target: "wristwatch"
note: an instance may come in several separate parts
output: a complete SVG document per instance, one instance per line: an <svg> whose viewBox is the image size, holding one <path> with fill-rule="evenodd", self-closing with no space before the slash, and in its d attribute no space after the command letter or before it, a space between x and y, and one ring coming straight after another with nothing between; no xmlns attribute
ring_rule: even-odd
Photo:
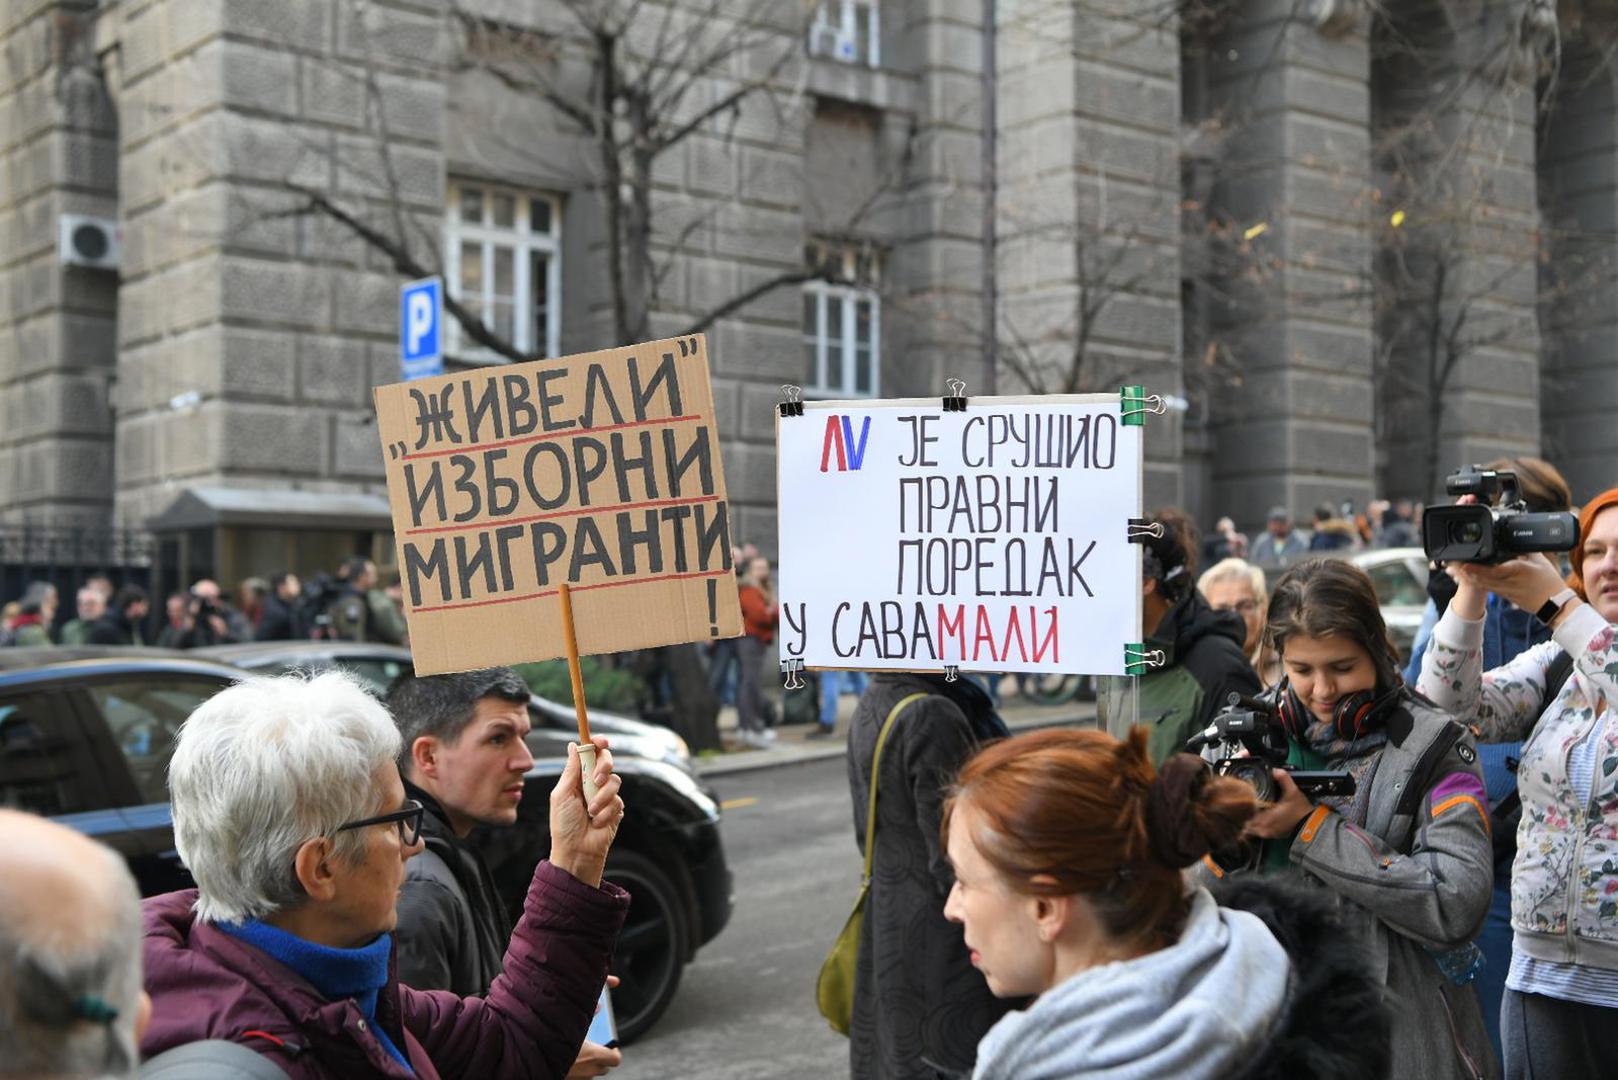
<svg viewBox="0 0 1618 1080"><path fill-rule="evenodd" d="M1564 588L1548 599L1535 613L1535 617L1544 624L1549 625L1552 621L1569 602L1576 598L1576 594L1572 588Z"/></svg>

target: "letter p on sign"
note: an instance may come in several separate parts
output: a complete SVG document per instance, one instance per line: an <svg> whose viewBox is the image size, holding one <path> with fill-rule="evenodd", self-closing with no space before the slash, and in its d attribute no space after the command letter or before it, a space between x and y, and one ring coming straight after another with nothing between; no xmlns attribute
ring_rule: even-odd
<svg viewBox="0 0 1618 1080"><path fill-rule="evenodd" d="M442 281L438 276L404 284L401 288L401 308L400 341L402 378L407 381L442 374Z"/></svg>

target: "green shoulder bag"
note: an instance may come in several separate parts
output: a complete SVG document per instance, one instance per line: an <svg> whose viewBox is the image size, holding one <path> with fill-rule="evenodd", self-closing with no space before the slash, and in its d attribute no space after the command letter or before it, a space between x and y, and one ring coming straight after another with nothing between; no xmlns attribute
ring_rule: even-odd
<svg viewBox="0 0 1618 1080"><path fill-rule="evenodd" d="M901 711L908 705L928 695L923 692L905 696L892 708L879 733L873 757L864 849L864 864L860 889L852 911L820 970L816 989L818 1009L836 1032L848 1036L851 1026L857 961L863 914L872 875L879 769L883 748L890 732Z"/></svg>

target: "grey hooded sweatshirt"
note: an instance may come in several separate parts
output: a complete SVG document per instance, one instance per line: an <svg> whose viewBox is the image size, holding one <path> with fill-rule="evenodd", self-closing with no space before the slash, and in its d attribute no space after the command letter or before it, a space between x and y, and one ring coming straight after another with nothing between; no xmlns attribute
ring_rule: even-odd
<svg viewBox="0 0 1618 1080"><path fill-rule="evenodd" d="M1066 1080L1077 1077L1113 1080L1165 1079L1212 1080L1241 1070L1264 1047L1284 1014L1291 968L1286 951L1256 915L1219 907L1205 888L1196 887L1186 926L1175 945L1129 961L1109 964L1083 971L1040 996L1027 1010L1004 1016L980 1042L974 1080Z"/></svg>

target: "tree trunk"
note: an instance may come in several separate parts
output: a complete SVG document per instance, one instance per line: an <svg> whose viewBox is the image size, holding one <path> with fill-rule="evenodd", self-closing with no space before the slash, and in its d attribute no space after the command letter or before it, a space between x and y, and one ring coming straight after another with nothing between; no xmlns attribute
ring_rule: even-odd
<svg viewBox="0 0 1618 1080"><path fill-rule="evenodd" d="M710 685L707 666L701 658L698 644L688 643L663 647L658 650L668 676L672 698L670 715L671 725L685 739L694 751L721 749L721 742L718 727L719 702Z"/></svg>
<svg viewBox="0 0 1618 1080"><path fill-rule="evenodd" d="M631 198L627 234L627 286L631 299L630 338L620 344L630 344L650 338L650 290L653 273L651 252L652 146L652 121L648 103L643 95L636 93L628 98L629 119L632 136L629 173Z"/></svg>
<svg viewBox="0 0 1618 1080"><path fill-rule="evenodd" d="M623 231L622 165L616 142L616 105L619 94L616 61L615 40L611 35L600 33L596 37L597 61L600 66L600 93L597 142L602 168L602 195L606 226L608 270L615 334L620 345L638 340L629 335L628 299L623 264Z"/></svg>

